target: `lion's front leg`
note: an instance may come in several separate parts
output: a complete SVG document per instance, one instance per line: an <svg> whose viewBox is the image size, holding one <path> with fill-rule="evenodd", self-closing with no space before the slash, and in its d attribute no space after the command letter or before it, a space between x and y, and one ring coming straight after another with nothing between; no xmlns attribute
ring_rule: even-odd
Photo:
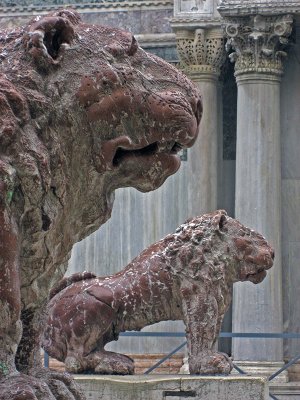
<svg viewBox="0 0 300 400"><path fill-rule="evenodd" d="M33 371L30 375L19 373L9 375L0 379L0 400L19 400L21 399L28 400L86 400L78 385L74 381L71 375L42 368L38 371Z"/></svg>
<svg viewBox="0 0 300 400"><path fill-rule="evenodd" d="M10 209L10 203L12 194L10 189L7 184L7 180L0 177L0 400L18 400L22 399L31 400L52 400L64 398L66 400L83 400L84 398L76 388L70 377L65 375L60 379L57 373L53 376L45 379L35 377L31 374L29 375L18 372L15 363L16 353L22 334L21 311L20 283L19 272L19 238L18 227ZM0 161L0 176L3 168ZM39 372L41 375L41 370L39 367ZM24 360L27 366L29 364Z"/></svg>
<svg viewBox="0 0 300 400"><path fill-rule="evenodd" d="M200 289L194 285L187 285L181 289L182 295L184 320L186 327L189 361L189 369L191 374L199 374L203 375L216 374L229 374L232 368L232 363L230 359L226 354L218 352L214 349L222 320L218 314L218 304L213 294L209 294L210 290L206 287Z"/></svg>
<svg viewBox="0 0 300 400"><path fill-rule="evenodd" d="M0 159L0 378L16 372L15 363L15 356L17 347L21 337L22 328L20 318L21 305L20 292L19 267L19 253L18 228L10 209L11 191L8 184L7 175L4 174L4 178L1 177L3 173L3 166Z"/></svg>

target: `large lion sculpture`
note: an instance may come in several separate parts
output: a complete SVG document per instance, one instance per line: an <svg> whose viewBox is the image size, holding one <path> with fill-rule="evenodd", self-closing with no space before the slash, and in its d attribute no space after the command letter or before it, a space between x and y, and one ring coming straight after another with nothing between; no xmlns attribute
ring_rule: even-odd
<svg viewBox="0 0 300 400"><path fill-rule="evenodd" d="M83 398L68 376L41 369L39 352L44 307L51 287L63 277L73 245L100 227L111 215L115 188L132 186L144 192L157 188L180 167L179 150L192 145L196 139L201 113L201 99L195 86L178 70L158 58L143 51L131 34L118 29L84 24L77 13L71 10L62 10L49 15L36 18L23 28L0 33L0 318L0 400L28 400L79 399Z"/></svg>
<svg viewBox="0 0 300 400"><path fill-rule="evenodd" d="M146 326L157 322L169 320L183 320L186 326L190 374L228 374L232 368L232 362L226 354L216 352L215 347L223 318L231 300L232 284L238 281L250 281L257 284L265 278L266 272L273 265L274 251L261 235L228 216L225 211L219 211L196 218L180 226L175 233L167 236L145 250L122 271L114 275L106 277L96 277L88 273L77 274L63 279L57 287L53 289L52 298L48 306L49 314L43 344L48 354L64 362L68 371L77 373L86 371L103 374L132 374L134 370L133 361L127 356L104 350L104 346L112 340L117 340L119 333L128 330L139 330Z"/></svg>

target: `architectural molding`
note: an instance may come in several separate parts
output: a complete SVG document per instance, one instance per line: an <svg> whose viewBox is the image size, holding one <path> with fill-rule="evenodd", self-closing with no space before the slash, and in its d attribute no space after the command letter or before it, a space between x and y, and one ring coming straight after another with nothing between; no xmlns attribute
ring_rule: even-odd
<svg viewBox="0 0 300 400"><path fill-rule="evenodd" d="M176 46L176 37L175 33L159 33L157 34L136 34L135 37L140 44L140 45L145 46L148 48L155 47Z"/></svg>
<svg viewBox="0 0 300 400"><path fill-rule="evenodd" d="M175 17L170 20L172 26L174 30L181 29L185 29L194 30L200 28L206 29L209 28L217 28L221 26L221 17L211 18L206 17L208 16L194 16L190 15L192 16L181 16Z"/></svg>
<svg viewBox="0 0 300 400"><path fill-rule="evenodd" d="M177 49L180 60L181 67L188 73L192 73L193 75L201 73L208 74L215 74L218 76L220 73L220 69L224 62L226 57L225 46L225 39L222 30L218 29L202 29L200 28L193 31L185 29L185 30L176 30Z"/></svg>
<svg viewBox="0 0 300 400"><path fill-rule="evenodd" d="M70 7L75 9L82 13L116 11L120 10L123 11L127 9L129 10L152 9L156 10L158 8L173 8L173 0L119 0L115 1L111 0L105 0L94 2L89 2L78 0L73 1L69 0L67 3L63 0L54 2L50 0L46 2L41 0L37 1L33 4L32 0L23 0L21 3L17 1L4 1L1 2L0 11L0 17L17 16L43 14L56 10L63 7Z"/></svg>
<svg viewBox="0 0 300 400"><path fill-rule="evenodd" d="M293 18L291 15L274 16L269 16L255 15L257 16L237 17L224 18L224 25L225 33L228 39L226 46L227 51L233 50L229 56L231 61L235 63L235 76L251 72L281 75L283 71L282 61L286 56L284 49L292 30Z"/></svg>
<svg viewBox="0 0 300 400"><path fill-rule="evenodd" d="M250 15L260 14L261 15L268 15L291 14L295 14L300 13L300 4L299 0L290 1L278 0L245 0L241 1L237 0L222 0L218 8L219 13L223 16Z"/></svg>

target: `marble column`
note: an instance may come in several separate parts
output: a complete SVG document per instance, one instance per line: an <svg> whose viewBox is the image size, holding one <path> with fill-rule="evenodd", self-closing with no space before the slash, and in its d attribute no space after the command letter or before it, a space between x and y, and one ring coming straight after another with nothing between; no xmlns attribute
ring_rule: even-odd
<svg viewBox="0 0 300 400"><path fill-rule="evenodd" d="M235 62L235 75L238 88L237 121L236 176L235 215L241 222L262 233L275 249L275 264L265 280L257 286L250 283L239 283L235 285L233 300L233 332L278 333L283 332L282 319L282 282L281 259L281 171L280 148L280 82L283 71L282 60L286 54L282 48L291 32L292 18L288 15L269 17L258 16L230 19L226 21L227 48L233 50L229 57ZM254 362L258 361L275 365L283 360L282 339L233 339L233 359Z"/></svg>
<svg viewBox="0 0 300 400"><path fill-rule="evenodd" d="M188 189L189 197L188 201L191 215L199 214L211 211L217 209L218 169L220 154L218 150L220 130L220 118L221 108L219 84L220 69L225 60L225 41L223 32L219 29L199 29L192 30L176 30L177 48L180 59L180 64L186 74L196 83L203 98L203 114L200 134L196 144L189 151L188 156L191 160L190 169L191 179L188 181L195 186Z"/></svg>

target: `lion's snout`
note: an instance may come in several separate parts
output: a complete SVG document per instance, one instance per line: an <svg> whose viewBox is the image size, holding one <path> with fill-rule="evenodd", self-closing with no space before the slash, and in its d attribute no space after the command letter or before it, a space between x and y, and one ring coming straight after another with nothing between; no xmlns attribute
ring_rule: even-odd
<svg viewBox="0 0 300 400"><path fill-rule="evenodd" d="M257 251L253 254L249 254L245 255L242 266L240 272L239 277L241 281L249 281L255 284L259 283L263 281L267 274L267 270L269 270L273 265L275 255L274 251L271 247L267 246L266 248L262 248Z"/></svg>
<svg viewBox="0 0 300 400"><path fill-rule="evenodd" d="M272 250L270 251L261 251L254 255L248 255L245 257L245 261L250 263L255 264L259 267L263 267L265 269L270 269L273 265L274 255L274 251Z"/></svg>

